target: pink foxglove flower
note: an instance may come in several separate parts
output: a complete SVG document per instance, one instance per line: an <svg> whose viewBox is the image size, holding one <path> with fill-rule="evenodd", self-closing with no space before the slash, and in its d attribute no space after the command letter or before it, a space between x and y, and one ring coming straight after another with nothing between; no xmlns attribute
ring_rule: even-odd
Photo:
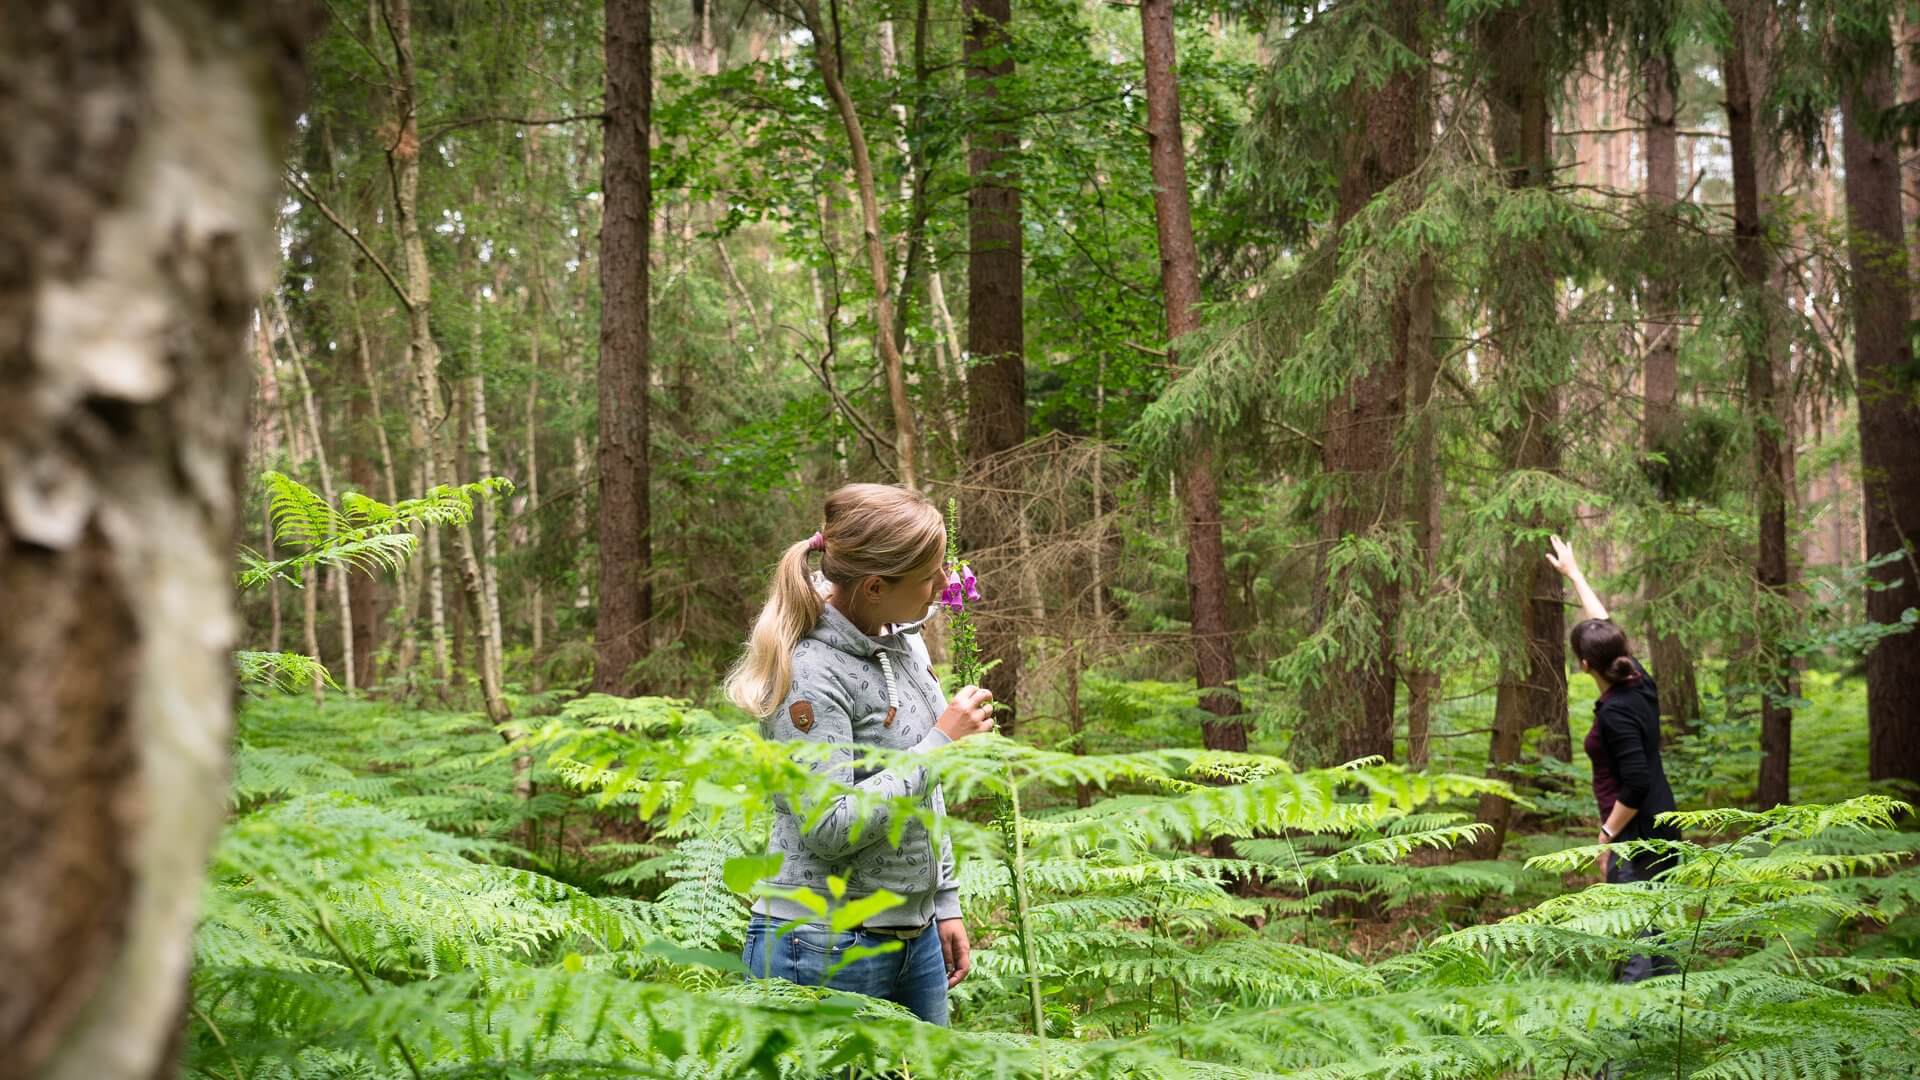
<svg viewBox="0 0 1920 1080"><path fill-rule="evenodd" d="M957 614L963 612L968 601L979 601L983 597L978 588L978 580L967 562L949 563L946 569L946 583L939 602Z"/></svg>

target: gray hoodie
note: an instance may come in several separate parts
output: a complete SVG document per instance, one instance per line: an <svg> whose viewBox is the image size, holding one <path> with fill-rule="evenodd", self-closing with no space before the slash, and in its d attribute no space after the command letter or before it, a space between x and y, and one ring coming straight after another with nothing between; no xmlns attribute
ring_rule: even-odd
<svg viewBox="0 0 1920 1080"><path fill-rule="evenodd" d="M911 797L924 801L937 816L946 813L941 790L918 768L856 773L851 761L859 754L854 744L929 752L951 741L934 726L947 703L915 623L878 637L868 636L829 603L817 625L794 647L790 693L773 714L761 720L762 735L771 740L804 740L837 745L828 761L814 766L837 781L884 798ZM836 798L816 826L802 830L805 817L777 795L769 849L785 856L780 870L767 883L777 888L806 887L826 898L829 874L846 878L848 901L884 888L904 897L906 902L868 920L868 926L903 929L921 928L933 919L961 916L951 843L943 838L937 856L928 831L918 819L909 819L898 847L887 842L893 807L883 803L867 808L857 839L850 838L861 809L852 795ZM783 921L815 919L805 907L788 899L761 897L753 909Z"/></svg>

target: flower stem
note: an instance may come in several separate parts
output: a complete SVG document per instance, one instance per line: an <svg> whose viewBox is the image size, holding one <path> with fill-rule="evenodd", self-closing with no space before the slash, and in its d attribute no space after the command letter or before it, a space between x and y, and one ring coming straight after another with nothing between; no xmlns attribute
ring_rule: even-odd
<svg viewBox="0 0 1920 1080"><path fill-rule="evenodd" d="M1024 843L1017 778L1010 764L1007 770L1007 786L1011 811L1011 852L1010 873L1015 891L1016 913L1029 991L1033 1029L1039 1044L1043 1078L1051 1075L1045 1044L1046 1039L1041 985L1038 970L1036 949L1032 934L1028 888L1025 876Z"/></svg>

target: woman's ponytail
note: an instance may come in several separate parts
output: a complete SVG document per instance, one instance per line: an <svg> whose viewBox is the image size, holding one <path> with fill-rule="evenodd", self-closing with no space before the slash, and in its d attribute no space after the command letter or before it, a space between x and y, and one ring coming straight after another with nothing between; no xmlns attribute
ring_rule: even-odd
<svg viewBox="0 0 1920 1080"><path fill-rule="evenodd" d="M814 586L807 558L816 543L809 538L790 545L783 554L774 574L769 596L754 624L745 652L724 681L727 696L735 704L757 718L771 714L788 694L791 680L793 650L820 618L824 601Z"/></svg>
<svg viewBox="0 0 1920 1080"><path fill-rule="evenodd" d="M940 557L947 547L943 515L926 497L910 489L858 482L841 487L826 498L820 531L787 547L775 571L768 598L750 634L745 653L727 675L725 687L728 699L755 717L763 718L775 711L790 691L793 651L821 619L826 601L816 587L808 556L820 551L820 574L837 588L849 588L872 576L893 580Z"/></svg>

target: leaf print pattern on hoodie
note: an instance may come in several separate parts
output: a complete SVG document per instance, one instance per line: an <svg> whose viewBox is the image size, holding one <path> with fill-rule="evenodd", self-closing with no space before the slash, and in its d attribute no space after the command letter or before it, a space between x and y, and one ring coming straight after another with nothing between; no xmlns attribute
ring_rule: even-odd
<svg viewBox="0 0 1920 1080"><path fill-rule="evenodd" d="M880 800L910 797L924 802L936 816L946 813L940 786L929 782L923 769L857 772L853 764L861 746L929 752L951 741L934 726L946 703L916 623L876 637L866 634L829 603L817 625L794 648L789 695L773 713L761 720L762 735L770 740L818 742L835 747L828 758L813 768ZM909 929L961 915L951 842L944 837L937 852L923 823L909 817L897 846L887 842L894 810L888 803L842 795L819 811L818 821L805 828L810 816L777 796L769 849L784 856L780 870L766 883L777 889L804 887L826 897L830 874L847 880L846 903L885 888L904 897L904 903L869 919L868 926ZM817 919L803 904L777 897L761 897L753 909L783 921ZM889 723L889 674L898 705Z"/></svg>

